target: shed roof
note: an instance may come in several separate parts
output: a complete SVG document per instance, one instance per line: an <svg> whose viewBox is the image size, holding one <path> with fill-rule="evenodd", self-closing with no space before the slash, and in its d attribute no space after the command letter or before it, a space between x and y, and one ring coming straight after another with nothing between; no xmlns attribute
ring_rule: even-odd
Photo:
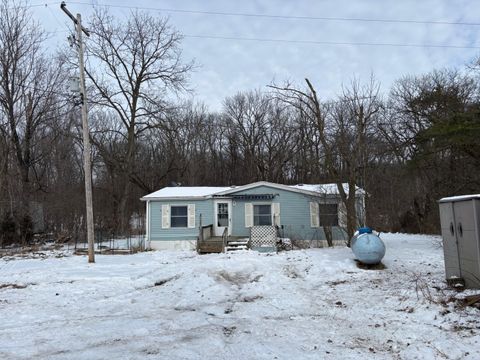
<svg viewBox="0 0 480 360"><path fill-rule="evenodd" d="M480 194L473 194L471 195L463 195L457 196L445 197L439 200L439 202L453 202L470 200L475 199L480 199Z"/></svg>

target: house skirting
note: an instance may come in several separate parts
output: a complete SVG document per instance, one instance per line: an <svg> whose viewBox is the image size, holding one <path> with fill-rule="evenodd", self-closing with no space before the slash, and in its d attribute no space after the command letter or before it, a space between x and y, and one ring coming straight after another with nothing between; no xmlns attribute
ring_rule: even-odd
<svg viewBox="0 0 480 360"><path fill-rule="evenodd" d="M154 240L148 242L148 248L154 250L196 250L196 240L173 240L169 241L161 240Z"/></svg>
<svg viewBox="0 0 480 360"><path fill-rule="evenodd" d="M153 240L146 243L146 248L153 250L196 250L196 240ZM319 248L328 247L327 240L293 240L294 247L299 248ZM346 244L346 240L333 240L333 246L343 246ZM265 251L268 249L260 249L260 251ZM256 247L255 250L259 250Z"/></svg>
<svg viewBox="0 0 480 360"><path fill-rule="evenodd" d="M328 243L327 240L292 240L292 242L296 248L324 248L328 247ZM334 239L332 242L334 247L335 246L345 246L346 244L346 240L338 240Z"/></svg>

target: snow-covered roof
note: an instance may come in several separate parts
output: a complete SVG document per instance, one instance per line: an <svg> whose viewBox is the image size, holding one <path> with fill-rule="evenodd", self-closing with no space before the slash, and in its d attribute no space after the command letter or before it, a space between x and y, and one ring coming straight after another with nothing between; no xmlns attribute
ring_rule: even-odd
<svg viewBox="0 0 480 360"><path fill-rule="evenodd" d="M443 198L438 201L440 202L452 202L469 200L474 199L480 199L480 194L473 194L471 195L464 195L448 197Z"/></svg>
<svg viewBox="0 0 480 360"><path fill-rule="evenodd" d="M338 188L336 183L330 183L326 184L306 184L290 185L290 187L296 188L298 189L305 190L317 193L326 194L339 194ZM349 185L346 183L341 184L343 185L344 191L348 194ZM363 194L364 190L358 187L356 187L356 193L359 194Z"/></svg>
<svg viewBox="0 0 480 360"><path fill-rule="evenodd" d="M219 196L223 195L227 196L232 193L246 190L260 186L268 186L289 191L299 192L311 195L339 195L338 189L336 184L309 184L285 185L261 181L241 186L219 187L186 187L182 186L174 187L166 187L145 196L140 199L143 200L165 199L196 198L205 198L215 195ZM363 194L364 192L361 188L357 188L357 194ZM348 184L344 183L343 185L346 192L348 192Z"/></svg>
<svg viewBox="0 0 480 360"><path fill-rule="evenodd" d="M231 187L190 187L179 186L175 187L166 187L147 195L142 198L142 200L156 199L169 198L201 198L209 196L233 188Z"/></svg>

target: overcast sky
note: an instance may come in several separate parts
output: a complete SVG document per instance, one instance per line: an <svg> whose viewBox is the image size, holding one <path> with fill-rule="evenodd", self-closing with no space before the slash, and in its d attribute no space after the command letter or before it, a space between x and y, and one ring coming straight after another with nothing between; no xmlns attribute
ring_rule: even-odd
<svg viewBox="0 0 480 360"><path fill-rule="evenodd" d="M194 59L199 68L190 77L190 85L194 91L196 100L206 103L213 110L220 110L225 97L233 95L237 92L259 88L263 89L273 81L282 82L287 79L301 84L306 76L310 78L323 98L333 97L340 92L342 84L347 84L354 76L367 81L372 71L381 84L383 91L387 91L394 80L408 74L418 74L444 67L462 67L473 60L480 52L480 25L469 26L465 25L352 21L261 17L192 13L166 10L179 10L301 17L325 17L467 23L480 23L480 1L430 0L291 0L234 1L206 0L159 1L143 0L126 1L102 0L92 3L155 8L163 11L149 10L152 14L170 17L170 23L186 36L183 41L183 55L185 60ZM58 2L47 1L47 6L32 7L32 11L47 31L59 31L53 35L52 46L66 42L66 28L72 24L61 11ZM311 42L329 42L350 43L347 45L334 45L307 43L254 41L226 39L194 38L198 35L255 39L270 39ZM435 45L448 45L479 48L444 48L377 46L362 46L357 43L373 43ZM86 22L93 6L66 1L71 13L80 12ZM131 9L112 7L110 11L119 17L127 17ZM42 2L31 1L32 6Z"/></svg>

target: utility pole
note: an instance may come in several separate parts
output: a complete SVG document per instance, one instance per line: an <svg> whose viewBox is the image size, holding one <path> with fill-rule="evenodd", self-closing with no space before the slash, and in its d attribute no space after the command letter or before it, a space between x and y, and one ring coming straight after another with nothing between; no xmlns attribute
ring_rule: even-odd
<svg viewBox="0 0 480 360"><path fill-rule="evenodd" d="M78 41L79 73L80 81L81 111L83 134L83 153L84 163L85 185L86 209L87 230L88 250L88 263L95 263L94 248L94 233L93 212L92 189L91 151L91 147L90 143L87 113L87 102L85 80L84 51L82 37L82 32L89 37L90 33L81 25L81 16L78 12L76 19L70 11L66 8L66 4L63 0L60 7L75 24Z"/></svg>

